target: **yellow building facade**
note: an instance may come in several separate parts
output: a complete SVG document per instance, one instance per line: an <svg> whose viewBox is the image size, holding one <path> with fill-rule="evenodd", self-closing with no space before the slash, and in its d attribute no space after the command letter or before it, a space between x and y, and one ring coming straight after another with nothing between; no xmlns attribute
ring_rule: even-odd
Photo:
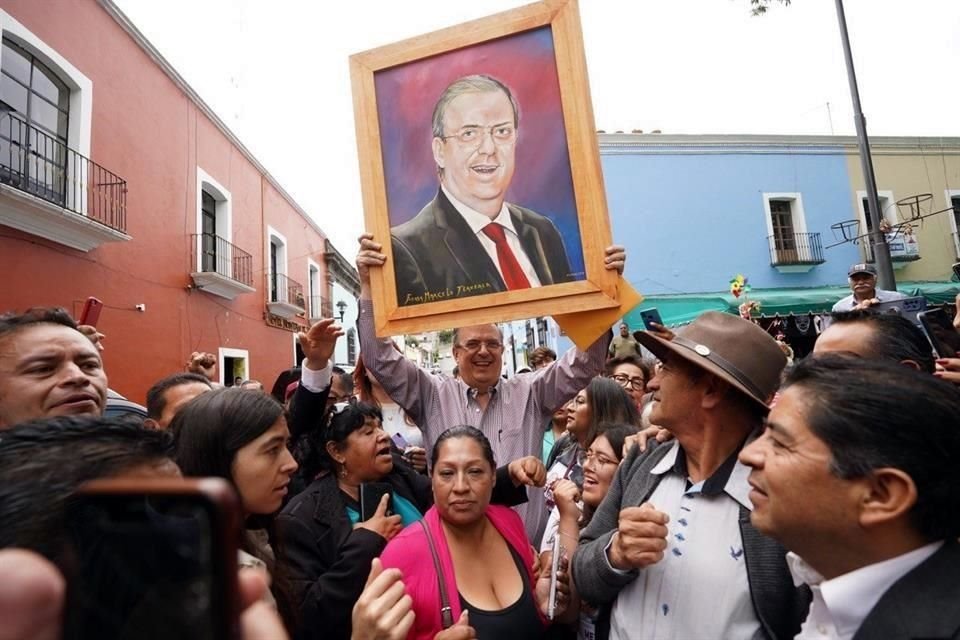
<svg viewBox="0 0 960 640"><path fill-rule="evenodd" d="M897 281L945 281L950 279L952 264L960 260L960 236L957 231L960 220L960 138L941 138L871 137L871 152L883 219L895 228L901 223L909 221L916 216L949 209L945 212L912 222L899 237L888 236ZM866 212L868 208L865 184L857 147L846 139L848 173L851 187L851 219L859 220L859 234L867 233ZM862 242L859 250L865 261L870 259L868 242Z"/></svg>

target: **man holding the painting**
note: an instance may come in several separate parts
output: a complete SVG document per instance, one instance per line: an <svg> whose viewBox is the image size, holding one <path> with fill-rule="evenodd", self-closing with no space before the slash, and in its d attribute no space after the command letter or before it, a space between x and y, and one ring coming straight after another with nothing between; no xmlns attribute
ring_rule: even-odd
<svg viewBox="0 0 960 640"><path fill-rule="evenodd" d="M504 201L514 173L519 114L517 104L507 85L487 75L473 75L458 79L444 90L434 108L432 150L441 184L437 196L412 219L391 229L398 304L404 306L573 281L566 250L560 234L552 220L531 210Z"/></svg>

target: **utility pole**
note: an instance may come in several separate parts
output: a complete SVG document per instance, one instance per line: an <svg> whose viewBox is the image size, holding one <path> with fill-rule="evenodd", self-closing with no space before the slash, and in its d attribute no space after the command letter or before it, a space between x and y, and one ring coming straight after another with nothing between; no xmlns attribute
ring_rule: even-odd
<svg viewBox="0 0 960 640"><path fill-rule="evenodd" d="M860 159L869 205L868 213L871 225L870 239L872 250L878 273L878 286L882 289L896 291L896 283L888 246L885 235L880 228L882 213L880 209L875 177L870 150L865 118L862 111L842 0L835 0L836 8L845 58L849 86L853 104Z"/></svg>

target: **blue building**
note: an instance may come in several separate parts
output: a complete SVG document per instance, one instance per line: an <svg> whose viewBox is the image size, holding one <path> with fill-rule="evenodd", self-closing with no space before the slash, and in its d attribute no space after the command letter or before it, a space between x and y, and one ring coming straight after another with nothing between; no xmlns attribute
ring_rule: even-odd
<svg viewBox="0 0 960 640"><path fill-rule="evenodd" d="M729 280L739 273L748 277L752 290L750 297L761 302L763 313L823 311L847 293L847 270L851 264L871 259L865 246L851 243L833 245L844 238L830 226L842 221L865 219L853 174L859 179L855 140L851 137L722 135L600 134L600 150L614 239L627 247L628 258L625 276L647 299L640 308L656 306L669 324L685 323L706 309L735 310L739 301L729 294ZM909 292L915 283L900 282L918 267L897 273L900 289ZM897 268L919 259L918 255L893 257ZM642 327L636 310L626 318L633 329ZM903 139L882 139L874 148L888 145L902 145ZM885 215L896 220L894 202L889 202ZM948 285L943 297L954 295L956 288ZM920 156L925 138L911 153ZM940 288L924 286L925 295ZM890 155L905 155L899 146ZM949 273L949 263L940 270Z"/></svg>

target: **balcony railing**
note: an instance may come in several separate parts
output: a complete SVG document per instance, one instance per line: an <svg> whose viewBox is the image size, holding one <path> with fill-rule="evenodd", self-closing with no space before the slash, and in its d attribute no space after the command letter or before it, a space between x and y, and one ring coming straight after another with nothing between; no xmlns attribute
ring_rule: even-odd
<svg viewBox="0 0 960 640"><path fill-rule="evenodd" d="M273 273L266 273L268 303L274 303L287 305L298 308L302 311L305 311L306 303L302 285L283 274Z"/></svg>
<svg viewBox="0 0 960 640"><path fill-rule="evenodd" d="M772 235L768 237L771 266L806 265L816 265L825 262L819 233L796 233L784 236Z"/></svg>
<svg viewBox="0 0 960 640"><path fill-rule="evenodd" d="M333 318L333 311L331 301L318 294L311 294L309 298L308 316L311 321L323 318Z"/></svg>
<svg viewBox="0 0 960 640"><path fill-rule="evenodd" d="M21 120L10 112L0 113L0 182L86 217L115 231L125 232L127 183L123 179L49 135Z"/></svg>
<svg viewBox="0 0 960 640"><path fill-rule="evenodd" d="M200 272L208 273L212 272L233 280L249 287L253 287L252 255L246 252L217 235L208 233L193 234L192 237L199 253L197 264Z"/></svg>

